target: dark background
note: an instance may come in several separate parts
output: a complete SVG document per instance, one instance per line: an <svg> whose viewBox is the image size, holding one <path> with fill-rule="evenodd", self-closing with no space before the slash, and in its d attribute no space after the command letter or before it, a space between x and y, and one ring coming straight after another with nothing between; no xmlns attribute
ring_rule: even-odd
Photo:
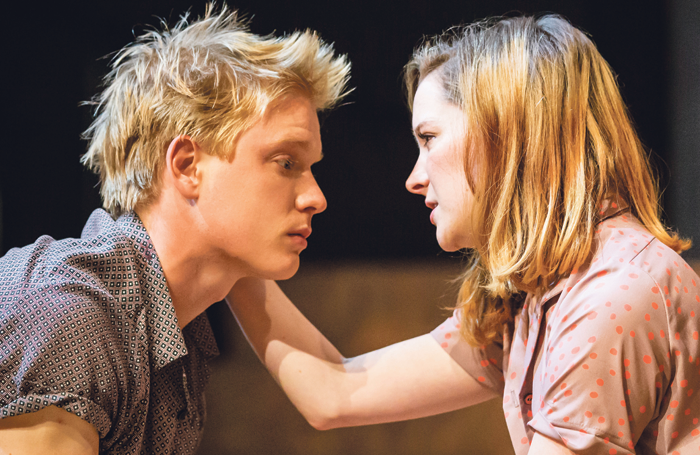
<svg viewBox="0 0 700 455"><path fill-rule="evenodd" d="M314 231L299 274L282 285L304 314L346 354L354 355L427 332L441 322L455 297L445 279L457 275L458 264L439 251L423 200L403 188L417 155L399 74L422 36L434 34L459 23L515 11L530 13L550 11L562 14L589 33L615 71L641 137L661 173L666 222L700 241L700 0L497 0L374 2L239 0L228 3L252 18L251 29L258 34L283 33L306 28L315 29L353 62L351 85L355 87L346 104L322 119L325 158L314 170L330 204L326 212L314 218ZM3 114L0 154L0 254L13 247L26 245L45 233L57 238L78 236L91 211L100 206L96 177L81 167L79 160L86 147L79 134L91 123L91 109L77 105L95 95L110 60L100 58L121 48L161 17L172 25L189 6L196 17L204 12L204 2L194 0L20 1L12 0L2 5L2 86ZM209 421L200 453L401 454L508 453L509 442L499 403L493 402L443 416L391 424L317 432L304 422L251 352L225 305L213 305L210 314L222 354L214 363L208 394ZM696 247L685 256L700 260L700 248Z"/></svg>
<svg viewBox="0 0 700 455"><path fill-rule="evenodd" d="M698 183L697 141L691 154L686 139L684 153L691 161L679 161L671 148L678 145L675 111L687 94L674 95L674 55L692 43L678 43L677 23L697 16L697 3L691 0L629 2L589 0L555 1L535 0L364 2L259 1L241 0L229 4L252 19L251 30L257 34L282 33L305 28L315 29L340 52L348 55L353 64L351 84L355 89L343 106L322 119L325 158L314 170L330 205L325 213L314 218L314 232L303 260L421 258L441 255L423 201L403 188L416 156L400 73L422 35L436 34L454 24L515 11L530 13L550 11L562 14L590 34L619 77L622 90L640 134L660 172L668 223L686 228L685 235L700 237L697 210ZM26 3L4 7L3 44L4 114L0 172L2 207L0 254L10 248L30 243L43 233L58 238L78 236L91 211L100 206L96 177L82 168L78 161L86 146L79 135L91 123L91 108L77 106L96 92L110 60L100 58L122 47L161 17L171 24L189 7L195 16L204 13L204 2L192 0L102 1ZM696 78L697 54L697 45L693 62L685 64L686 78ZM675 166L693 178L684 181L668 177Z"/></svg>

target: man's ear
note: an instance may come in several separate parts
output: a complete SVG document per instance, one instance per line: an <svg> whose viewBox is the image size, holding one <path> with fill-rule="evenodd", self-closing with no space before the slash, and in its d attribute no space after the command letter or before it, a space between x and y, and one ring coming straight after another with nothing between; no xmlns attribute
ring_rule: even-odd
<svg viewBox="0 0 700 455"><path fill-rule="evenodd" d="M181 135L173 139L169 145L166 155L166 172L173 185L181 194L186 200L194 201L199 197L200 174L197 169L197 165L199 161L199 155L203 152L196 142L186 135Z"/></svg>

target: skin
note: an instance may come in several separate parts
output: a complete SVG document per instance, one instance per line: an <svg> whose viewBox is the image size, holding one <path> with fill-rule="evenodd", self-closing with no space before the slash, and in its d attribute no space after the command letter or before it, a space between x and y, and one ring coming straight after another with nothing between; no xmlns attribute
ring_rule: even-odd
<svg viewBox="0 0 700 455"><path fill-rule="evenodd" d="M0 420L0 455L10 454L14 455L33 454L77 455L98 454L99 436L94 426L73 414L54 406L50 406L39 411L14 417L10 417Z"/></svg>
<svg viewBox="0 0 700 455"><path fill-rule="evenodd" d="M284 279L291 277L298 269L300 252L306 247L313 215L326 209L326 201L311 171L311 166L322 158L322 146L315 106L304 96L292 94L268 106L265 116L240 136L230 159L219 159L208 154L206 148L187 136L178 136L169 143L159 196L152 204L137 210L153 242L165 274L180 327L184 327L213 303L223 299L237 281L245 277ZM41 411L0 420L0 450L14 454L98 454L99 440L96 429L89 423L66 411L52 406Z"/></svg>
<svg viewBox="0 0 700 455"><path fill-rule="evenodd" d="M229 161L209 155L204 148L186 136L180 136L171 143L166 156L166 170L159 199L149 206L137 211L150 235L164 270L179 323L183 327L213 303L222 300L238 279L249 276L271 279L286 279L291 277L299 268L299 254L306 246L306 238L311 232L311 217L326 209L326 201L311 171L311 166L322 158L320 129L315 108L307 98L302 96L289 96L269 107L264 118L242 134Z"/></svg>
<svg viewBox="0 0 700 455"><path fill-rule="evenodd" d="M474 203L474 197L465 177L463 157L465 147L463 138L466 118L461 109L446 100L439 75L434 72L427 76L421 83L414 98L413 117L413 132L419 147L419 156L413 170L407 179L406 187L410 192L424 196L426 206L432 209L430 220L436 227L436 238L441 248L446 251L454 251L475 246L471 216Z"/></svg>
<svg viewBox="0 0 700 455"><path fill-rule="evenodd" d="M459 366L430 335L425 335L353 358L345 358L292 304L274 282L243 278L236 284L228 295L227 300L250 344L293 403L311 424L318 429L371 424L417 418L458 409L498 397L491 391L482 386ZM406 183L407 190L425 197L427 206L433 209L431 220L436 226L436 237L442 249L452 251L473 246L473 229L470 214L473 203L473 195L466 182L462 160L465 117L461 110L446 100L437 75L430 75L420 84L414 102L413 125L420 151L418 160ZM565 446L536 433L529 454L571 454Z"/></svg>
<svg viewBox="0 0 700 455"><path fill-rule="evenodd" d="M253 348L296 407L316 429L325 429L406 420L446 412L482 402L496 396L464 371L428 334L353 358L345 358L293 305L274 282L243 278L234 286L227 300Z"/></svg>

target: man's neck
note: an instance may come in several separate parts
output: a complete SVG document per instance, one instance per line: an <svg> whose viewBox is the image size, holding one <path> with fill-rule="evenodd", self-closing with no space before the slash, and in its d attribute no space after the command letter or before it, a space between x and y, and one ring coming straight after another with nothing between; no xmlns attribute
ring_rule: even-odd
<svg viewBox="0 0 700 455"><path fill-rule="evenodd" d="M182 329L212 304L223 299L238 279L245 275L236 264L226 263L222 257L209 249L187 215L166 210L161 205L154 205L147 208L136 210L149 235L157 253L167 281L179 325Z"/></svg>

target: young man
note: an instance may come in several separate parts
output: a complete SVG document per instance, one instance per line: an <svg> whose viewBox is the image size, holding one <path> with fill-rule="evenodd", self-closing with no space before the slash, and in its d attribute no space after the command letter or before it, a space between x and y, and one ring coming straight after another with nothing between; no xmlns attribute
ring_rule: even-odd
<svg viewBox="0 0 700 455"><path fill-rule="evenodd" d="M9 251L0 262L0 453L115 453L194 453L201 437L205 415L204 390L208 377L207 360L218 353L204 309L224 297L239 278L250 276L284 280L295 273L310 234L312 216L324 210L327 203L310 170L322 155L317 110L330 108L345 94L350 65L309 31L278 38L254 36L225 8L214 14L210 8L203 18L190 23L185 16L172 30L149 32L118 53L104 90L96 100L98 115L86 134L91 144L83 162L100 173L105 211L95 210L78 239L55 240L45 235L29 246Z"/></svg>

